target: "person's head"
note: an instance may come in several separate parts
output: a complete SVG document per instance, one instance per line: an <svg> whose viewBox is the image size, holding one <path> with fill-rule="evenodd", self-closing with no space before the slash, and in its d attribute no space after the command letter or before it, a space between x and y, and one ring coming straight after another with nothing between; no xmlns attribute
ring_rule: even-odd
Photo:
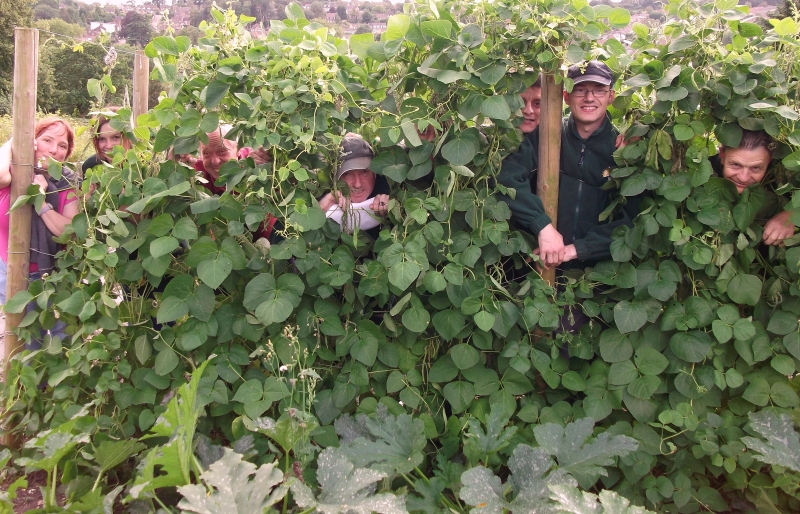
<svg viewBox="0 0 800 514"><path fill-rule="evenodd" d="M107 162L111 160L111 154L115 146L122 146L128 150L130 147L130 143L123 133L111 127L111 119L103 114L98 114L97 121L92 138L92 141L97 157L102 160ZM106 112L115 113L119 110L119 107L108 107L104 109Z"/></svg>
<svg viewBox="0 0 800 514"><path fill-rule="evenodd" d="M71 127L65 120L55 117L48 117L36 124L34 132L35 142L35 155L34 162L38 165L46 168L48 158L61 162L65 161L71 154L74 147L74 133Z"/></svg>
<svg viewBox="0 0 800 514"><path fill-rule="evenodd" d="M568 70L567 77L573 80L574 85L571 93L564 91L564 99L568 106L578 128L598 128L602 125L608 107L614 99L615 93L612 88L614 77L612 72L605 63L594 60L573 65Z"/></svg>
<svg viewBox="0 0 800 514"><path fill-rule="evenodd" d="M200 151L204 169L211 175L215 177L219 177L219 171L222 165L229 160L236 159L237 153L236 141L229 140L224 137L231 127L227 125L223 125L213 132L207 134L209 143L200 145Z"/></svg>
<svg viewBox="0 0 800 514"><path fill-rule="evenodd" d="M353 203L360 203L371 197L377 175L369 169L374 154L369 144L360 135L353 133L347 133L343 139L340 150L340 165L336 174L336 179L345 181L350 191L349 199Z"/></svg>
<svg viewBox="0 0 800 514"><path fill-rule="evenodd" d="M722 146L719 153L723 176L734 184L740 193L747 187L763 181L772 158L772 150L774 146L774 142L770 136L763 131L755 131L743 130L742 138L737 148Z"/></svg>
<svg viewBox="0 0 800 514"><path fill-rule="evenodd" d="M521 94L524 104L522 111L523 121L519 128L525 134L532 132L539 124L541 101L541 77L538 77L536 81Z"/></svg>

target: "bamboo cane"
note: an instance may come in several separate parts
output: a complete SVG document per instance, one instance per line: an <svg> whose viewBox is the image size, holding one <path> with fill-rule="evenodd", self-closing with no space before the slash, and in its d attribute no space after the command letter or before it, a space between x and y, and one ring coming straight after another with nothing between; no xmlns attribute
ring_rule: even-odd
<svg viewBox="0 0 800 514"><path fill-rule="evenodd" d="M138 116L148 111L149 83L149 60L144 54L143 50L137 50L134 60L133 81L133 97L132 112L135 123Z"/></svg>
<svg viewBox="0 0 800 514"><path fill-rule="evenodd" d="M559 190L560 159L563 93L563 87L561 83L556 83L554 74L548 73L542 76L542 99L539 132L539 168L537 176L537 193L543 203L546 213L552 221L552 226L557 227L557 221ZM543 278L552 285L555 281L555 267L543 272Z"/></svg>

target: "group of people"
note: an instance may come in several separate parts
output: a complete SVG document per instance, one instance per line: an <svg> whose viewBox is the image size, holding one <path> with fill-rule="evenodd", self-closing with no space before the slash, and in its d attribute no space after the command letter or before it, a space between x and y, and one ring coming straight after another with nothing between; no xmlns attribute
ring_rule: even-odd
<svg viewBox="0 0 800 514"><path fill-rule="evenodd" d="M539 79L521 94L524 103L519 127L524 136L521 147L504 159L497 181L516 193L500 196L510 207L515 226L538 237L537 253L543 266L563 269L589 266L610 256L611 234L618 225L632 225L638 211L640 197L627 198L618 213L602 222L599 215L611 204L609 193L604 187L615 164L613 154L621 141L607 111L615 96L613 73L603 62L591 61L571 66L566 74L575 86L563 96L570 113L562 122L558 219L555 227L536 192L541 86ZM61 235L78 211L78 178L65 166L59 179L49 175L48 166L51 161L65 162L73 152L75 135L64 119L49 117L36 124L33 182L47 198L32 222L30 257L30 278L34 279L53 269L59 247L53 238ZM320 207L346 231L351 233L357 228L377 237L380 221L388 213L390 188L386 178L373 172L370 168L374 154L370 144L357 134L349 133L343 138L335 179L348 187L326 193L318 199ZM717 161L717 173L734 184L739 192L763 180L771 162L774 143L766 133L744 130L741 142L737 148L721 147ZM264 149L238 148L236 141L226 138L230 126L220 126L200 147L198 159L175 156L193 165L203 186L212 195L223 195L226 187L218 183L221 167L228 161L251 157L257 165L267 163L271 157ZM0 302L5 303L8 254L11 167L11 141L0 147ZM114 148L130 149L130 143L122 132L112 127L112 117L117 108L109 108L107 113L99 115L93 127L92 138L95 154L83 163L82 172L111 161ZM766 222L762 239L766 244L777 245L795 232L788 212L782 211ZM437 136L432 129L420 135L429 140ZM267 236L274 221L261 226Z"/></svg>
<svg viewBox="0 0 800 514"><path fill-rule="evenodd" d="M544 267L554 266L561 269L583 268L610 257L611 233L620 225L632 226L639 209L640 197L628 198L618 213L602 222L600 216L609 206L612 199L603 187L610 178L609 172L616 167L613 154L622 142L606 111L616 96L613 87L615 77L606 64L599 61L590 61L571 66L566 76L575 84L571 92L564 91L564 100L569 108L569 116L563 119L560 158L559 198L556 227L547 214L536 190L539 156L539 135L538 124L541 93L540 84L535 84L523 93L525 118L521 126L525 136L519 149L504 159L498 179L501 184L516 191L514 196L502 195L503 200L509 205L516 227L538 236L538 247L535 251ZM735 185L739 193L763 180L771 162L774 143L765 132L743 130L743 138L737 148L720 147L717 172ZM781 211L766 222L762 241L770 246L780 244L795 232L788 211Z"/></svg>

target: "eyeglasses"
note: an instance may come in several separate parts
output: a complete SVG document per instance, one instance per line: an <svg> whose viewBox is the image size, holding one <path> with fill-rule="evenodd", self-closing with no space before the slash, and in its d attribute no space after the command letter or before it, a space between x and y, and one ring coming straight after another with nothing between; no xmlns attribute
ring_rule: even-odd
<svg viewBox="0 0 800 514"><path fill-rule="evenodd" d="M609 89L598 89L594 90L580 89L574 89L571 94L578 98L585 98L590 94L596 98L601 99L605 97L610 91Z"/></svg>

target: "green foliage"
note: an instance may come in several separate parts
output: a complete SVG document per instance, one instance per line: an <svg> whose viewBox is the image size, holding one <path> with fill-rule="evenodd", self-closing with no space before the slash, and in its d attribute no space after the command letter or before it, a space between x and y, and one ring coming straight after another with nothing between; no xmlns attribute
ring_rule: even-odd
<svg viewBox="0 0 800 514"><path fill-rule="evenodd" d="M166 509L167 490L182 487L185 509L215 509L259 489L258 505L273 504L289 485L294 499L283 495L283 510L464 512L470 509L613 512L727 510L729 501L788 511L798 511L800 474L760 462L784 451L770 428L769 444L748 439L749 414L767 408L789 415L800 405L794 375L800 365L797 238L780 247L764 248L762 207L796 191L798 43L796 21L786 17L765 30L746 21L748 8L722 1L701 6L675 0L667 5L668 21L655 29L634 23L633 53L605 32L629 24L626 10L576 1L553 0L531 3L429 3L390 18L380 42L367 35L341 40L290 4L264 40L253 40L243 26L252 19L214 9L195 47L186 36L160 36L146 46L156 78L169 86L156 107L131 126L124 110L115 122L134 144L85 178L81 212L66 233L58 270L9 303L38 305L22 322L21 336L64 320L69 336L12 360L3 398L11 420L31 441L23 464L55 470L70 461L71 502L101 503L119 492L102 488L102 473L132 487L128 498ZM526 68L553 72L590 56L602 56L621 78L611 115L637 139L618 151L608 187L616 203L643 194L636 225L615 231L611 261L563 275L557 288L543 282L527 260L530 237L513 229L509 207L497 199L494 182L503 158L520 143L515 114L522 106L518 95L534 77ZM345 234L319 209L318 198L334 188L339 142L347 131L357 131L375 146L374 168L392 187L388 218L375 241L363 233ZM731 184L713 175L711 159L719 143L737 145L742 128L765 130L777 139L774 183L737 193ZM265 147L273 160L228 162L220 171L226 194L210 197L191 169L168 159L166 152L193 153L219 123L229 123L240 146ZM554 330L579 309L592 320L575 333ZM257 240L261 224L278 218L273 245ZM89 89L99 101L109 84L98 80ZM430 126L436 131L433 143L419 137ZM235 486L218 478L227 472L239 477ZM800 207L797 195L785 205L792 213ZM81 473L96 476L81 490ZM116 445L132 439L148 446ZM224 458L210 473L203 467Z"/></svg>

